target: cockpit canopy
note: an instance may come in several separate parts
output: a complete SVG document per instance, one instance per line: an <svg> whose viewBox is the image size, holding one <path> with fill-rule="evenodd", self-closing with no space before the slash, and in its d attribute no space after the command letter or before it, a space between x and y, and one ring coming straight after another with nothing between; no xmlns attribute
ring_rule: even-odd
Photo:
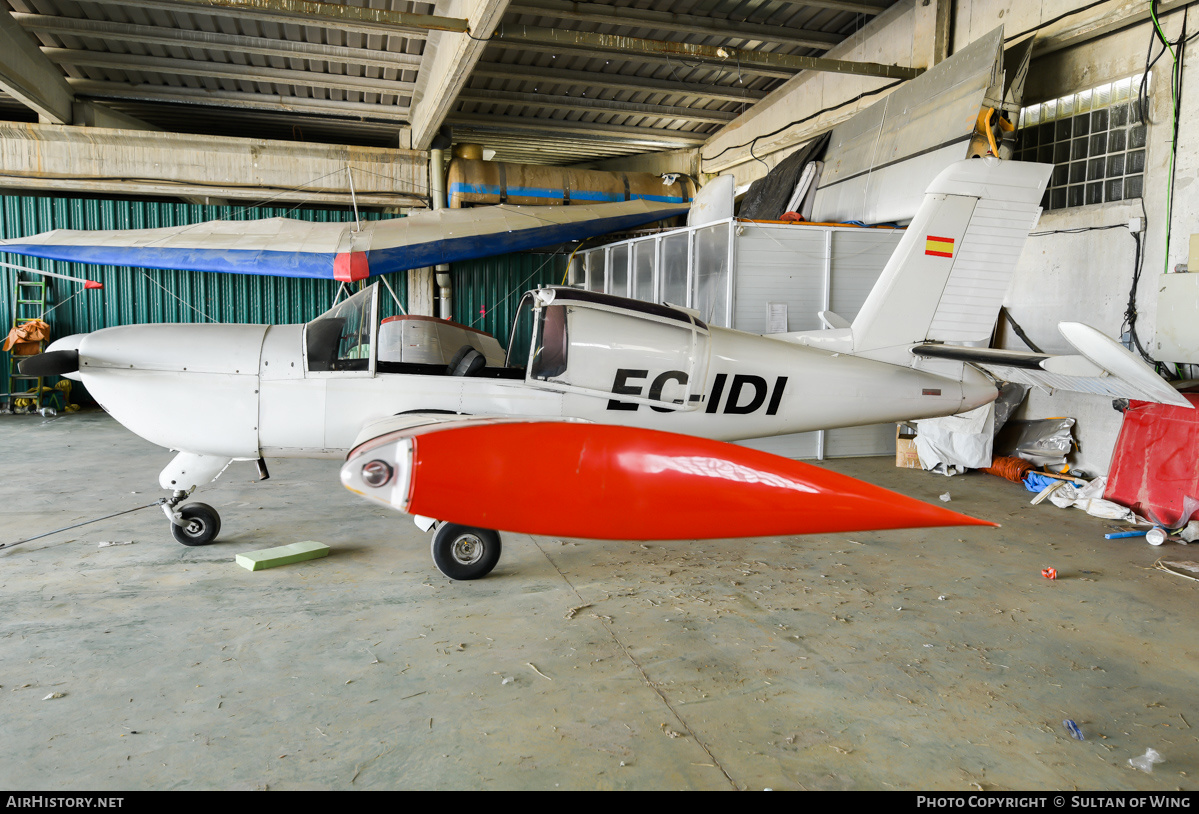
<svg viewBox="0 0 1199 814"><path fill-rule="evenodd" d="M709 359L709 329L692 311L571 288L550 287L528 292L522 300L509 339L507 357L492 336L445 320L419 316L400 316L377 321L379 290L377 283L347 298L305 326L306 369L311 372L406 373L524 378L529 385L543 389L611 398L617 409L633 409L645 403L660 411L696 409L702 402Z"/></svg>
<svg viewBox="0 0 1199 814"><path fill-rule="evenodd" d="M379 291L377 283L340 302L305 326L305 347L308 370L320 372L337 371L434 373L451 371L459 360L468 355L474 360L463 369L475 372L484 367L495 369L504 366L504 351L490 334L446 320L425 316L400 315L387 317L377 322Z"/></svg>

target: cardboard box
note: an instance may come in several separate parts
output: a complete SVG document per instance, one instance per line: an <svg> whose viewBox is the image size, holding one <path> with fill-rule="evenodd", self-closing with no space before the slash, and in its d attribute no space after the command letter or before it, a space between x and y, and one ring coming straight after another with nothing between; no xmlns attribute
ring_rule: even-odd
<svg viewBox="0 0 1199 814"><path fill-rule="evenodd" d="M915 425L905 422L897 424L896 437L896 466L902 468L922 469L915 445L915 439L917 432Z"/></svg>

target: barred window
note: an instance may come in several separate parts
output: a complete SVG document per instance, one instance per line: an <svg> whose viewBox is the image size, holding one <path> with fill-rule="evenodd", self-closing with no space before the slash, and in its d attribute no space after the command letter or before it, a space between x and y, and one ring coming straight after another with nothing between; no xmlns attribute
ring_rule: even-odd
<svg viewBox="0 0 1199 814"><path fill-rule="evenodd" d="M1146 127L1137 111L1137 97L1143 75L1139 75L1021 109L1016 159L1053 164L1054 169L1042 203L1043 210L1051 210L1141 197L1145 165Z"/></svg>

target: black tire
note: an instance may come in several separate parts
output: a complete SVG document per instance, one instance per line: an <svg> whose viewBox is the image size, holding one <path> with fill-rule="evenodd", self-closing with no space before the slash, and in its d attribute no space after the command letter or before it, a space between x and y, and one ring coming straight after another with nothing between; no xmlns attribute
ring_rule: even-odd
<svg viewBox="0 0 1199 814"><path fill-rule="evenodd" d="M171 532L176 541L187 546L199 546L206 545L214 541L219 533L221 526L221 522L218 512L211 506L201 503L191 503L181 507L179 511L185 522L182 526L171 523Z"/></svg>
<svg viewBox="0 0 1199 814"><path fill-rule="evenodd" d="M431 547L433 560L440 571L449 578L456 580L470 580L482 578L489 574L498 562L502 548L500 536L496 531L444 522L433 535Z"/></svg>

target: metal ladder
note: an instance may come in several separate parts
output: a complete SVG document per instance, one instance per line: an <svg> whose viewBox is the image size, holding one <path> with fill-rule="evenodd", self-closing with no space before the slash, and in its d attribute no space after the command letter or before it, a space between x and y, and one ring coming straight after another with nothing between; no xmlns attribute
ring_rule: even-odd
<svg viewBox="0 0 1199 814"><path fill-rule="evenodd" d="M16 278L13 291L13 316L12 327L17 327L27 322L44 317L47 299L47 283L43 280L24 280L20 272L15 272ZM41 409L43 400L43 377L22 374L18 368L18 363L23 359L28 357L9 352L5 368L7 375L6 390L3 395L8 407L15 410L17 399L33 399L32 412ZM38 349L45 349L43 341Z"/></svg>

